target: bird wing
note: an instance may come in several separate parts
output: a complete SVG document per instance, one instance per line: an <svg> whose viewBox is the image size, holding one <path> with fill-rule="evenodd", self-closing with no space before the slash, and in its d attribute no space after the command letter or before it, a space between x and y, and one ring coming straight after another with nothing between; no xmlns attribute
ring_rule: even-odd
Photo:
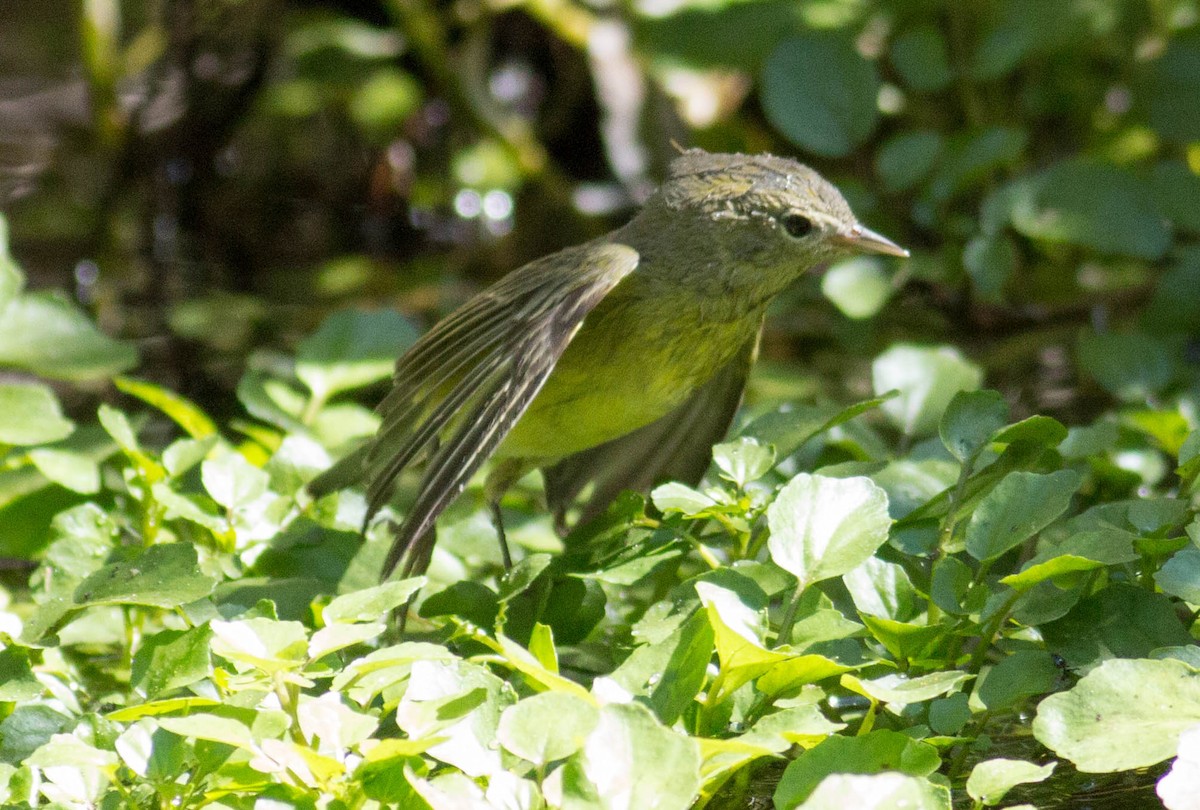
<svg viewBox="0 0 1200 810"><path fill-rule="evenodd" d="M758 348L761 327L743 346L738 354L669 414L624 436L570 456L544 471L546 498L560 528L565 525L564 514L589 484L595 484L582 508L579 521L584 523L602 511L623 490L646 491L662 480L678 480L691 484L698 482L710 464L712 445L724 437L741 402L747 378Z"/></svg>
<svg viewBox="0 0 1200 810"><path fill-rule="evenodd" d="M393 388L378 407L383 421L362 462L367 490L368 522L390 497L398 475L413 462L427 462L416 500L400 525L384 566L384 577L404 558L406 575L427 560L434 541L432 526L438 515L462 492L468 481L519 420L548 377L589 311L638 265L638 252L626 246L608 243L589 243L537 260L517 270L443 319L397 362Z"/></svg>

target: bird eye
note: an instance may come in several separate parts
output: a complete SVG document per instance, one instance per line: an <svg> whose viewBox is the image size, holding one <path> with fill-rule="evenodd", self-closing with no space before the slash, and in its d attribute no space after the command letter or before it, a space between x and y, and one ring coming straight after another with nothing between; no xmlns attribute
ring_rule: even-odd
<svg viewBox="0 0 1200 810"><path fill-rule="evenodd" d="M813 229L813 224L811 220L801 214L795 213L789 213L782 217L781 223L785 231L793 238L801 238L809 234Z"/></svg>

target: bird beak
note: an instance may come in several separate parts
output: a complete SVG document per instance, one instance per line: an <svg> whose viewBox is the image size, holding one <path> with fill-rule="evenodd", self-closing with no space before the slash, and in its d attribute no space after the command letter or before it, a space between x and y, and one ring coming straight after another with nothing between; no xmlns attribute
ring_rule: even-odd
<svg viewBox="0 0 1200 810"><path fill-rule="evenodd" d="M857 223L847 231L835 237L834 241L857 252L876 253L906 258L910 256L910 252L889 239Z"/></svg>

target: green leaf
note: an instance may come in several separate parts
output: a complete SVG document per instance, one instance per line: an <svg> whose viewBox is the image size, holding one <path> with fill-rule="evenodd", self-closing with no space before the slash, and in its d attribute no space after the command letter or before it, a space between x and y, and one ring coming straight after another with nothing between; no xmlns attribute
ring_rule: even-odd
<svg viewBox="0 0 1200 810"><path fill-rule="evenodd" d="M38 748L52 739L55 735L75 727L79 719L70 717L48 705L34 703L16 706L10 715L0 722L0 761L8 763L19 763L25 760Z"/></svg>
<svg viewBox="0 0 1200 810"><path fill-rule="evenodd" d="M308 636L305 626L296 621L283 621L262 617L254 617L235 621L211 621L210 626L213 633L211 648L212 652L237 665L241 670L256 669L270 673L281 672L297 668L308 656Z"/></svg>
<svg viewBox="0 0 1200 810"><path fill-rule="evenodd" d="M1034 176L1018 181L1011 192L1010 205L1011 221L1016 230L1028 237L1054 243L1066 243L1098 251L1152 260L1163 257L1172 242L1166 219L1156 204L1149 184L1129 171L1115 166L1068 159Z"/></svg>
<svg viewBox="0 0 1200 810"><path fill-rule="evenodd" d="M943 785L936 785L925 779L894 772L884 772L870 775L856 775L832 772L821 781L802 805L783 804L776 798L776 807L780 810L789 810L797 805L804 810L846 810L850 808L899 808L906 810L950 810L950 789Z"/></svg>
<svg viewBox="0 0 1200 810"><path fill-rule="evenodd" d="M185 438L176 440L166 447L161 456L163 466L171 477L175 478L189 471L206 458L218 443L219 437L214 434L203 440L196 440Z"/></svg>
<svg viewBox="0 0 1200 810"><path fill-rule="evenodd" d="M863 477L843 479L801 474L791 480L781 491L766 513L771 533L768 545L773 562L797 577L803 587L844 574L862 563L886 541L891 521L887 511L888 501L886 493L869 479Z"/></svg>
<svg viewBox="0 0 1200 810"><path fill-rule="evenodd" d="M14 703L29 701L43 695L45 689L35 676L30 663L28 650L12 645L0 651L0 701Z"/></svg>
<svg viewBox="0 0 1200 810"><path fill-rule="evenodd" d="M412 666L407 688L396 710L396 725L412 739L438 735L444 740L429 748L429 754L473 777L496 773L501 770L501 752L496 745L496 732L502 711L515 700L507 685L483 668L458 661L419 661ZM589 699L582 687L566 682L578 689L584 699Z"/></svg>
<svg viewBox="0 0 1200 810"><path fill-rule="evenodd" d="M345 624L339 623L326 626L314 632L311 637L308 649L309 658L316 660L337 651L368 642L386 632L388 625L381 621L368 623Z"/></svg>
<svg viewBox="0 0 1200 810"><path fill-rule="evenodd" d="M840 664L825 656L814 654L807 654L792 657L774 664L755 681L755 688L773 701L783 697L790 697L800 693L803 687L850 671L851 667Z"/></svg>
<svg viewBox="0 0 1200 810"><path fill-rule="evenodd" d="M1175 755L1180 733L1200 723L1200 672L1177 660L1113 659L1104 662L1086 675L1070 690L1052 695L1041 702L1033 726L1034 737L1058 755L1069 760L1082 772L1112 772L1152 766Z"/></svg>
<svg viewBox="0 0 1200 810"><path fill-rule="evenodd" d="M959 692L946 697L933 700L930 704L928 714L930 728L937 734L951 736L959 735L971 718L970 699L967 694Z"/></svg>
<svg viewBox="0 0 1200 810"><path fill-rule="evenodd" d="M1200 207L1195 204L1196 199L1200 199L1200 175L1190 169L1187 164L1181 161L1162 161L1153 167L1151 178L1157 203L1173 224L1177 230L1200 234Z"/></svg>
<svg viewBox="0 0 1200 810"><path fill-rule="evenodd" d="M871 256L858 256L835 264L826 271L821 280L821 291L846 317L856 320L868 318L878 313L892 295L893 289L882 259Z"/></svg>
<svg viewBox="0 0 1200 810"><path fill-rule="evenodd" d="M1130 410L1122 414L1122 423L1127 426L1152 438L1163 451L1172 456L1178 455L1191 429L1188 419L1176 409L1158 409L1148 408L1139 410Z"/></svg>
<svg viewBox="0 0 1200 810"><path fill-rule="evenodd" d="M977 389L982 381L982 371L975 365L965 360L956 349L949 347L921 347L901 344L894 346L876 358L872 365L873 386L876 394L898 389L900 395L882 404L883 411L908 436L926 436L936 431L942 414L955 394L960 391Z"/></svg>
<svg viewBox="0 0 1200 810"><path fill-rule="evenodd" d="M887 771L895 771L912 776L925 777L935 772L941 763L935 748L894 731L878 730L854 737L832 736L813 748L804 752L787 767L773 795L777 808L792 808L805 801L827 775L832 773L853 774L877 774ZM852 807L856 804L848 804L841 807Z"/></svg>
<svg viewBox="0 0 1200 810"><path fill-rule="evenodd" d="M1066 439L1068 431L1061 423L1050 417L1035 415L1008 426L993 435L992 442L1009 445L1020 442L1025 444L1046 447L1056 447Z"/></svg>
<svg viewBox="0 0 1200 810"><path fill-rule="evenodd" d="M1176 469L1176 473L1186 486L1192 487L1200 476L1200 430L1191 433L1180 447L1178 457L1179 465Z"/></svg>
<svg viewBox="0 0 1200 810"><path fill-rule="evenodd" d="M838 36L806 33L786 38L778 43L762 67L761 98L766 117L774 127L797 146L824 157L842 157L869 138L875 126L878 114L876 103L879 81L875 67L858 53L849 39Z"/></svg>
<svg viewBox="0 0 1200 810"><path fill-rule="evenodd" d="M962 258L963 265L970 276L975 290L981 298L990 301L997 301L1001 299L1004 286L1017 270L1019 254L1016 246L1011 238L1004 234L986 234L975 237L964 246Z"/></svg>
<svg viewBox="0 0 1200 810"><path fill-rule="evenodd" d="M1135 561L1140 558L1133 545L1134 535L1117 529L1102 529L1077 533L1057 545L1042 548L1035 557L1025 564L1019 573L1004 577L999 581L1018 591L1024 591L1043 581L1077 572L1091 570Z"/></svg>
<svg viewBox="0 0 1200 810"><path fill-rule="evenodd" d="M740 742L761 746L774 753L782 753L796 743L806 748L813 747L831 734L845 728L845 724L832 722L825 717L816 701L822 695L820 690L806 690L792 702L800 703L765 716L755 723L751 731L735 739ZM702 740L702 746L707 742Z"/></svg>
<svg viewBox="0 0 1200 810"><path fill-rule="evenodd" d="M1023 542L1048 525L1066 511L1073 495L1082 482L1080 476L1072 470L1061 470L1048 474L1015 471L1004 477L995 488L985 496L976 508L967 527L965 539L967 552L980 561L993 559Z"/></svg>
<svg viewBox="0 0 1200 810"><path fill-rule="evenodd" d="M786 458L794 453L812 439L865 413L880 406L897 395L897 391L890 391L882 396L860 402L841 410L829 407L791 406L787 409L770 412L754 420L741 431L741 435L757 438L760 443L769 444L775 448L777 458Z"/></svg>
<svg viewBox="0 0 1200 810"><path fill-rule="evenodd" d="M1152 334L1163 336L1173 333L1194 333L1200 330L1200 296L1180 295L1180 291L1200 288L1200 247L1192 246L1178 250L1179 260L1173 267L1169 267L1159 278L1151 300L1144 311L1141 321L1143 329Z"/></svg>
<svg viewBox="0 0 1200 810"><path fill-rule="evenodd" d="M714 632L707 611L698 611L665 638L639 646L608 676L631 695L648 697L650 705L657 717L665 724L674 724L695 702L696 696L708 678L707 670L714 650Z"/></svg>
<svg viewBox="0 0 1200 810"><path fill-rule="evenodd" d="M862 680L849 675L843 677L843 684L852 690L878 701L899 706L928 701L955 691L963 683L975 676L955 670L945 670L914 678L897 673L886 675L870 680Z"/></svg>
<svg viewBox="0 0 1200 810"><path fill-rule="evenodd" d="M183 772L190 747L177 736L158 727L154 720L142 719L131 725L115 740L114 747L123 763L140 776L154 782L170 782Z"/></svg>
<svg viewBox="0 0 1200 810"><path fill-rule="evenodd" d="M511 752L541 768L552 761L566 758L581 749L599 721L599 712L596 705L573 694L561 692L546 692L526 698L507 708L501 716L497 734L498 742Z"/></svg>
<svg viewBox="0 0 1200 810"><path fill-rule="evenodd" d="M82 581L75 590L74 603L78 606L111 605L142 605L171 609L210 595L215 587L214 580L200 572L195 549L191 544L176 543L149 547L129 560L106 565Z"/></svg>
<svg viewBox="0 0 1200 810"><path fill-rule="evenodd" d="M131 685L148 698L155 698L178 689L188 686L212 675L212 667L209 649L212 633L208 626L202 625L185 631L177 630L163 630L146 638L134 656L130 675Z"/></svg>
<svg viewBox="0 0 1200 810"><path fill-rule="evenodd" d="M1052 655L1044 650L1019 649L1002 659L994 666L985 670L976 686L976 692L983 705L992 712L1002 712L1013 708L1023 699L1051 692L1062 675Z"/></svg>
<svg viewBox="0 0 1200 810"><path fill-rule="evenodd" d="M175 422L194 439L204 439L217 434L217 427L199 406L179 394L149 382L125 377L116 377L113 382L122 391L137 398L161 411Z"/></svg>
<svg viewBox="0 0 1200 810"><path fill-rule="evenodd" d="M385 583L369 588L340 596L331 601L321 612L325 624L356 622L375 622L386 618L391 611L403 604L426 584L426 577L414 577L408 579Z"/></svg>
<svg viewBox="0 0 1200 810"><path fill-rule="evenodd" d="M221 706L220 702L211 698L191 697L180 697L152 701L116 710L106 714L104 718L116 722L129 722L149 717L156 717L179 713L191 713L198 708L206 708L216 709Z"/></svg>
<svg viewBox="0 0 1200 810"><path fill-rule="evenodd" d="M960 391L951 400L943 414L939 426L939 433L943 443L953 456L963 462L974 458L988 443L990 439L1007 421L1008 405L996 390Z"/></svg>
<svg viewBox="0 0 1200 810"><path fill-rule="evenodd" d="M664 513L679 512L688 515L692 515L703 512L716 504L715 500L707 495L683 484L676 482L669 482L656 487L650 494L651 500L656 508Z"/></svg>
<svg viewBox="0 0 1200 810"><path fill-rule="evenodd" d="M940 31L932 25L923 24L903 32L892 44L891 59L902 79L909 88L919 92L932 92L945 88L953 79L946 43Z"/></svg>
<svg viewBox="0 0 1200 810"><path fill-rule="evenodd" d="M70 734L57 734L31 754L26 762L31 766L46 769L91 766L103 768L114 768L117 764L117 756L114 752L101 750Z"/></svg>
<svg viewBox="0 0 1200 810"><path fill-rule="evenodd" d="M132 455L140 453L140 447L135 430L128 417L125 413L102 402L98 409L97 414L99 423L118 445L123 450Z"/></svg>
<svg viewBox="0 0 1200 810"><path fill-rule="evenodd" d="M635 38L635 49L666 68L682 65L704 69L716 67L734 68L744 73L756 72L782 37L802 27L806 8L788 0L758 0L754 2L729 2L718 0L714 2L686 3L664 7L660 10L637 6L630 7L635 13L627 15Z"/></svg>
<svg viewBox="0 0 1200 810"><path fill-rule="evenodd" d="M169 519L182 519L208 529L215 537L226 537L231 533L229 522L217 512L217 507L211 499L199 494L182 494L175 491L165 482L158 482L151 486L151 494L163 509L165 517Z"/></svg>
<svg viewBox="0 0 1200 810"><path fill-rule="evenodd" d="M865 614L859 614L863 623L873 636L899 661L905 662L926 657L932 647L946 632L940 625L931 625L924 622L902 622L882 617Z"/></svg>
<svg viewBox="0 0 1200 810"><path fill-rule="evenodd" d="M217 503L231 510L246 506L266 493L269 485L269 476L264 470L251 464L240 452L231 451L213 458L206 459L201 465L201 477L205 488Z"/></svg>
<svg viewBox="0 0 1200 810"><path fill-rule="evenodd" d="M788 656L784 654L766 649L762 641L765 628L765 613L743 602L736 592L710 582L701 581L694 583L714 632L714 644L720 663L720 681L710 688L709 702L715 706L742 685L758 677Z"/></svg>
<svg viewBox="0 0 1200 810"><path fill-rule="evenodd" d="M1164 594L1122 583L1115 583L1077 603L1064 617L1041 626L1047 647L1062 656L1073 667L1086 669L1104 660L1116 657L1132 658L1147 657L1156 649L1194 643L1176 613L1174 601ZM1059 603L1063 598L1062 591L1056 589Z"/></svg>
<svg viewBox="0 0 1200 810"><path fill-rule="evenodd" d="M790 641L793 650L801 651L820 643L839 640L864 634L865 628L860 624L847 618L842 612L834 607L832 601L820 589L810 589L802 595L797 612L797 618Z"/></svg>
<svg viewBox="0 0 1200 810"><path fill-rule="evenodd" d="M160 727L179 736L221 743L249 751L254 751L254 737L249 726L235 719L214 714L196 713L183 717L161 717L157 721Z"/></svg>
<svg viewBox="0 0 1200 810"><path fill-rule="evenodd" d="M561 807L565 810L615 810L619 808L655 807L664 810L684 810L692 805L700 789L699 773L701 762L697 742L685 735L662 726L645 707L635 703L607 705L601 708L597 725L588 736L583 748L567 760L563 770Z"/></svg>
<svg viewBox="0 0 1200 810"><path fill-rule="evenodd" d="M910 619L916 611L917 595L907 572L899 565L882 560L876 557L870 557L861 564L845 574L842 578L858 612L905 621Z"/></svg>
<svg viewBox="0 0 1200 810"><path fill-rule="evenodd" d="M1055 769L1056 763L1051 763L1041 766L1024 760L1006 759L999 758L980 762L972 770L966 784L968 795L987 806L998 804L1009 791L1017 785L1040 782L1050 777Z"/></svg>
<svg viewBox="0 0 1200 810"><path fill-rule="evenodd" d="M1146 99L1149 123L1160 136L1180 144L1187 144L1200 140L1200 71L1195 66L1200 63L1200 36L1194 29L1171 36L1163 53L1150 63L1148 73L1140 84L1140 96Z"/></svg>
<svg viewBox="0 0 1200 810"><path fill-rule="evenodd" d="M890 513L896 516L905 519L917 509L930 507L936 497L953 487L960 470L959 465L948 459L932 458L916 462L908 460L897 460L889 463L881 470L871 475L872 479L888 493ZM926 524L916 526L912 533L894 534L892 539L897 548L923 555L929 552L937 542L937 529Z"/></svg>
<svg viewBox="0 0 1200 810"><path fill-rule="evenodd" d="M500 583L497 599L501 602L507 602L527 591L541 576L549 567L552 561L551 555L547 553L535 553L528 556L516 563L505 575Z"/></svg>
<svg viewBox="0 0 1200 810"><path fill-rule="evenodd" d="M324 401L340 392L362 387L387 378L391 373L396 360L418 337L416 330L404 317L391 310L366 311L344 310L330 315L313 335L302 341L297 350L295 373L318 401Z"/></svg>
<svg viewBox="0 0 1200 810"><path fill-rule="evenodd" d="M0 388L0 445L30 445L50 443L64 438L73 432L74 424L63 416L58 399L49 387L38 383L1 383Z"/></svg>
<svg viewBox="0 0 1200 810"><path fill-rule="evenodd" d="M30 460L42 475L48 479L80 494L94 494L100 490L100 475L99 466L96 460L84 454L56 448L38 448L29 452Z"/></svg>
<svg viewBox="0 0 1200 810"><path fill-rule="evenodd" d="M915 186L931 172L944 147L944 140L940 132L933 130L918 130L899 134L886 141L876 153L875 170L885 188L891 191L905 191Z"/></svg>
<svg viewBox="0 0 1200 810"><path fill-rule="evenodd" d="M753 437L742 437L730 442L713 446L713 461L723 478L732 482L743 489L747 483L759 479L771 470L775 463L775 452L773 446L760 444Z"/></svg>
<svg viewBox="0 0 1200 810"><path fill-rule="evenodd" d="M1176 596L1191 604L1200 604L1200 548L1190 545L1175 554L1163 564L1154 577L1155 583L1166 593Z"/></svg>
<svg viewBox="0 0 1200 810"><path fill-rule="evenodd" d="M1080 366L1100 385L1115 396L1126 401L1143 401L1160 392L1171 380L1174 370L1171 355L1162 342L1144 333L1085 333L1080 336L1077 349Z"/></svg>
<svg viewBox="0 0 1200 810"><path fill-rule="evenodd" d="M132 345L106 337L69 299L55 293L28 293L11 301L0 319L0 364L25 369L45 377L70 380L79 380L111 377L133 367L139 361Z"/></svg>
<svg viewBox="0 0 1200 810"><path fill-rule="evenodd" d="M1034 51L1046 49L1079 32L1082 24L1071 5L1050 6L1037 0L1003 0L995 5L980 43L972 52L970 71L973 78L984 81L997 79L1013 71Z"/></svg>
<svg viewBox="0 0 1200 810"><path fill-rule="evenodd" d="M928 196L933 204L944 205L960 193L980 186L999 169L1016 163L1024 151L1029 139L1028 132L1024 129L1008 127L990 127L977 132L963 132L951 138L928 184ZM992 228L986 222L983 228L984 232L991 232Z"/></svg>
<svg viewBox="0 0 1200 810"><path fill-rule="evenodd" d="M379 724L378 718L359 711L345 704L341 696L333 692L327 692L315 697L306 695L299 698L296 714L300 730L305 738L313 741L314 748L319 743L322 754L329 749L336 751L358 746L375 732ZM340 773L341 769L336 767L336 772Z"/></svg>
<svg viewBox="0 0 1200 810"><path fill-rule="evenodd" d="M302 398L297 391L260 370L250 367L239 381L236 392L239 401L251 415L258 419L288 432L303 435L309 430L298 418L303 407Z"/></svg>
<svg viewBox="0 0 1200 810"><path fill-rule="evenodd" d="M952 615L963 615L973 612L972 606L967 603L974 572L966 563L954 556L944 555L934 562L931 584L931 596L938 607ZM975 610L981 609L982 604L973 606Z"/></svg>

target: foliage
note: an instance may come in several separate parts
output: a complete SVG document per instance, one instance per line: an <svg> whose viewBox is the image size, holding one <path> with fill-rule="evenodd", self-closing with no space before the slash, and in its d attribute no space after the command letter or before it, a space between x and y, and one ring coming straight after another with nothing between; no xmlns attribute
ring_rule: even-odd
<svg viewBox="0 0 1200 810"><path fill-rule="evenodd" d="M6 24L6 36L49 65L61 51L82 83L75 140L53 129L35 104L5 107L0 140L55 144L55 156L21 168L40 185L13 195L0 225L0 529L6 571L0 601L0 804L6 807L739 807L771 795L779 808L990 806L1081 791L1074 773L1128 773L1157 791L1170 810L1194 802L1200 732L1199 370L1200 303L1200 10L1194 0L909 2L890 0L645 0L600 12L584 4L390 1L321 9L305 3L176 4L172 21L139 0L91 0L76 7L78 40ZM897 275L881 258L856 258L797 285L775 312L745 410L701 486L667 483L557 537L528 480L502 506L519 562L505 573L477 487L446 513L428 579L378 583L393 511L359 535L366 504L354 491L311 502L302 486L378 425L369 408L419 327L378 300L438 314L486 277L618 223L670 156L670 137L711 149L796 153L839 185L863 220L914 250ZM73 266L75 301L60 292L56 266ZM8 137L13 122L44 127L45 139ZM416 613L401 636L392 617L415 596ZM402 510L414 482L402 481L393 509Z"/></svg>
<svg viewBox="0 0 1200 810"><path fill-rule="evenodd" d="M490 529L468 505L450 517L430 578L373 584L388 534L385 521L358 539L363 496L347 491L312 504L302 485L331 461L325 443L345 440L333 422L374 425L360 406L328 400L388 374L373 358L384 338L406 328L392 314L339 313L305 343L291 370L250 371L239 391L255 423L242 422L238 438L183 398L147 382L122 378L120 388L175 424L180 436L160 449L141 440L143 417L103 404L98 418L106 436L86 455L50 388L23 383L6 385L7 487L31 477L79 492L79 502L56 515L39 568L5 608L1 791L11 805L249 807L265 797L291 807L328 806L682 807L728 800L762 763L790 757L773 796L778 807L858 806L859 796L938 809L957 791L990 806L1019 785L1046 780L1056 766L989 754L989 736L1036 705L1035 738L1082 771L1116 771L1166 762L1200 719L1200 655L1175 605L1195 599L1200 523L1190 501L1197 479L1195 432L1169 455L1158 436L1176 411L1138 409L1133 417L1070 430L1043 416L1013 422L996 392L978 390L979 369L945 349L896 348L876 360L876 384L901 386L848 410L784 409L762 413L714 451L716 475L701 489L668 483L652 492L653 512L641 498L625 495L605 516L567 536L557 557L542 552L558 541L520 494L507 506L526 556L507 574L496 569ZM1116 453L1173 462L1180 479L1141 480L1138 498L1105 498L1130 479ZM398 639L388 616L423 588L418 637Z"/></svg>

